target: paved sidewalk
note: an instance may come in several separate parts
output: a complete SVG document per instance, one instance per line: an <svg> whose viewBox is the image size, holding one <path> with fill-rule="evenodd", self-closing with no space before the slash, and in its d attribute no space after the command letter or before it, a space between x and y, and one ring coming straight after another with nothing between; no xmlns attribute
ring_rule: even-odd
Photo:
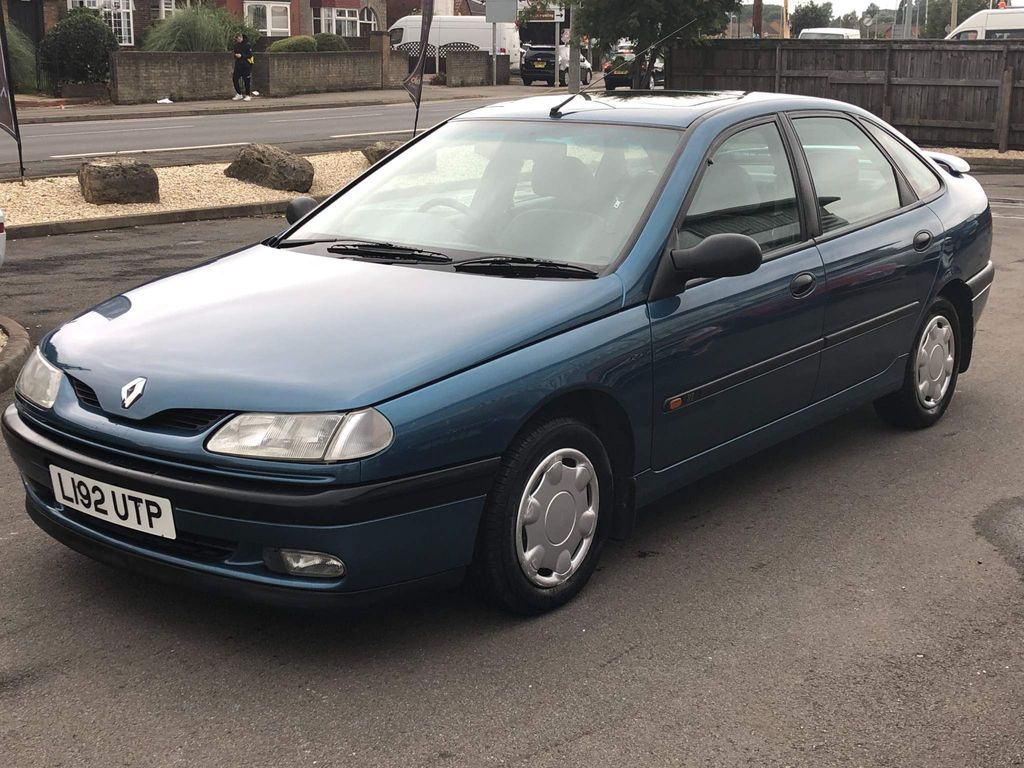
<svg viewBox="0 0 1024 768"><path fill-rule="evenodd" d="M194 101L171 104L144 104L126 105L104 104L73 104L65 106L32 106L28 99L24 104L18 101L19 121L22 125L76 121L205 115L308 109L396 104L410 104L409 94L403 89L388 89L299 95L279 98L255 97L249 102L226 100ZM507 97L511 99L553 92L552 88L540 86L495 86L450 88L442 86L423 86L423 101L444 101L462 99Z"/></svg>

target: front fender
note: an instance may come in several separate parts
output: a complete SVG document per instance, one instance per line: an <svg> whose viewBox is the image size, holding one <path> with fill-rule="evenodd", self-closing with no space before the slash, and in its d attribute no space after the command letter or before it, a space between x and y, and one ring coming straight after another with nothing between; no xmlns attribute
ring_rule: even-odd
<svg viewBox="0 0 1024 768"><path fill-rule="evenodd" d="M363 462L361 478L365 483L502 455L516 433L540 407L561 394L583 389L601 391L615 398L629 417L635 442L634 451L637 467L649 467L652 398L650 329L646 306L638 306L600 319L503 356L377 406L394 426L395 437L390 449Z"/></svg>

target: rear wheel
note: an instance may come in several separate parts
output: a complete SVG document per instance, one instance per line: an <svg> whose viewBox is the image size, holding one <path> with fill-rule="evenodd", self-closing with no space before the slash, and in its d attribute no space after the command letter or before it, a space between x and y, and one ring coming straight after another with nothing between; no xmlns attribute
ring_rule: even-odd
<svg viewBox="0 0 1024 768"><path fill-rule="evenodd" d="M608 529L614 500L614 483L609 457L599 437L589 426L575 419L562 416L526 429L507 450L482 518L473 575L489 600L515 613L534 614L557 608L576 596L593 573Z"/></svg>
<svg viewBox="0 0 1024 768"><path fill-rule="evenodd" d="M529 78L523 77L522 80L524 86L529 86L532 84L533 80Z"/></svg>
<svg viewBox="0 0 1024 768"><path fill-rule="evenodd" d="M897 426L920 429L932 426L942 417L954 395L959 372L961 341L959 320L955 307L945 298L939 297L930 307L919 330L909 357L903 384L900 390L875 401L875 410L881 418Z"/></svg>

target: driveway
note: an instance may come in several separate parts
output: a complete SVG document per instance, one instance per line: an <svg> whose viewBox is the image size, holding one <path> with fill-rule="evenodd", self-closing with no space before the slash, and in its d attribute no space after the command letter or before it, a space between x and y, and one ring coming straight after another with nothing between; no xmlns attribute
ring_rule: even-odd
<svg viewBox="0 0 1024 768"><path fill-rule="evenodd" d="M4 766L490 766L957 766L1009 766L1024 762L1024 586L1019 569L1024 569L1024 424L1020 383L1024 378L1024 260L1016 243L1024 237L1024 216L1009 205L996 208L996 282L979 334L973 367L959 382L956 400L940 426L924 432L895 432L864 408L688 488L645 511L630 542L607 549L602 566L581 598L555 614L525 620L491 612L460 592L349 613L293 614L183 592L98 565L56 544L27 521L16 471L0 447L0 752ZM280 223L262 218L13 242L0 281L0 310L28 325L34 337L110 294L271 233Z"/></svg>

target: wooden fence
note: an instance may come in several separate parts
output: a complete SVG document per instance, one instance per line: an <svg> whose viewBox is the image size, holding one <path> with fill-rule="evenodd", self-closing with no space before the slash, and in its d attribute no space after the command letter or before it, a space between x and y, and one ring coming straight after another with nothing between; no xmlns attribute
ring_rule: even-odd
<svg viewBox="0 0 1024 768"><path fill-rule="evenodd" d="M877 41L725 40L675 46L669 53L666 88L780 92L825 97L855 104L890 122L920 144L938 146L997 147L1002 151L1024 147L1024 43L957 43L941 41Z"/></svg>

